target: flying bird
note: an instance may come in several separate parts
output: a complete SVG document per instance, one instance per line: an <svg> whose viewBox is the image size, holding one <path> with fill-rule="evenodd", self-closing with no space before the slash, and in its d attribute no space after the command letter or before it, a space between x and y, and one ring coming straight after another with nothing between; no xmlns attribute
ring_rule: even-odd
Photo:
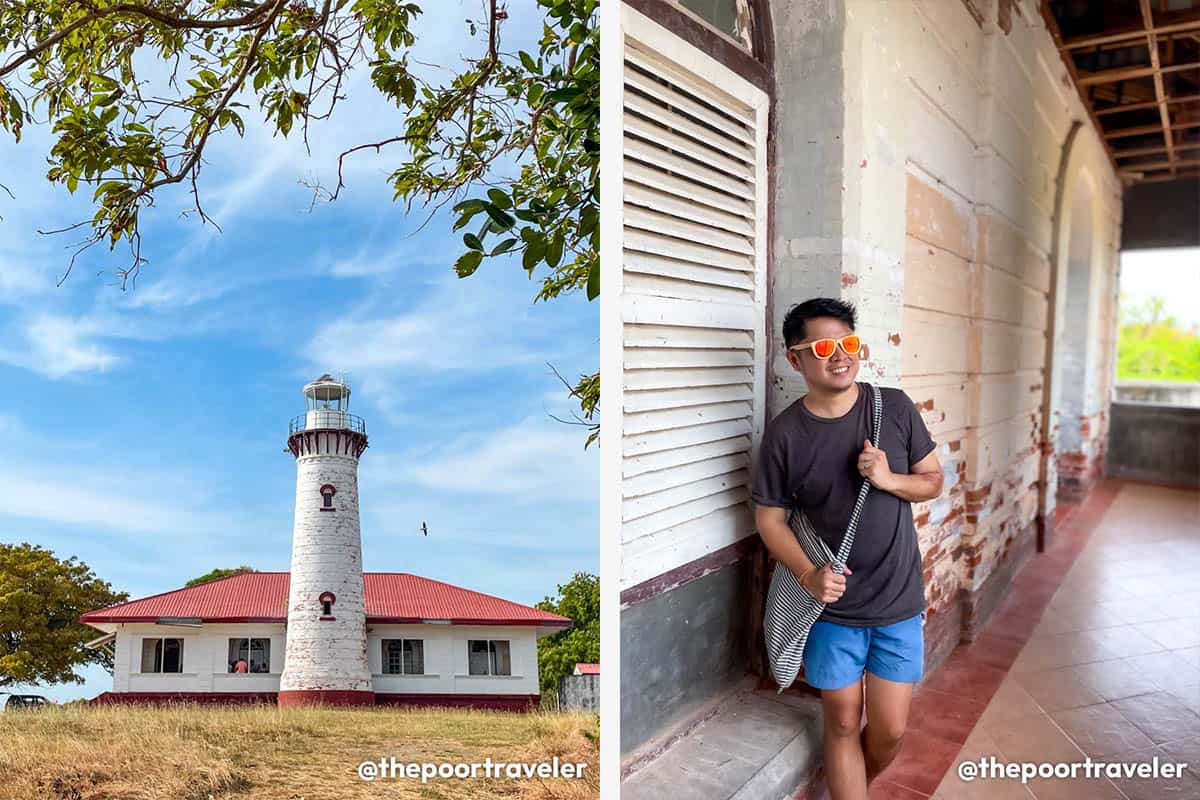
<svg viewBox="0 0 1200 800"><path fill-rule="evenodd" d="M428 530L427 523L423 521L421 526L421 530L424 535L428 537Z"/></svg>

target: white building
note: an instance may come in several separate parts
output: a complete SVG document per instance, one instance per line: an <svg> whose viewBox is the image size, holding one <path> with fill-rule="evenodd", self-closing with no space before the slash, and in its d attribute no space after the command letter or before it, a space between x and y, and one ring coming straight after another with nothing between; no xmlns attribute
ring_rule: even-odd
<svg viewBox="0 0 1200 800"><path fill-rule="evenodd" d="M326 374L306 386L307 413L292 422L288 444L298 463L291 572L251 572L86 613L80 620L106 634L91 644L114 648L114 687L97 698L103 702L185 699L205 702L276 701L281 705L323 703L344 705L383 704L457 705L522 709L539 702L537 639L570 627L570 620L552 613L406 573L362 573L356 466L367 444L364 422L348 412L350 387Z"/></svg>

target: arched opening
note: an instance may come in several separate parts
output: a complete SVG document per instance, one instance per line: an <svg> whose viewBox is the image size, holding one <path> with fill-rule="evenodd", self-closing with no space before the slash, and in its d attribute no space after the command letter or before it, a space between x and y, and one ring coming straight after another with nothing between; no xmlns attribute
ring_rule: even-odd
<svg viewBox="0 0 1200 800"><path fill-rule="evenodd" d="M1052 423L1048 438L1054 461L1053 482L1048 488L1061 502L1076 502L1085 493L1092 464L1087 422L1096 410L1096 371L1098 331L1096 264L1100 249L1096 241L1096 190L1090 177L1083 171L1070 176L1059 217L1057 268L1058 310L1050 368L1052 391Z"/></svg>

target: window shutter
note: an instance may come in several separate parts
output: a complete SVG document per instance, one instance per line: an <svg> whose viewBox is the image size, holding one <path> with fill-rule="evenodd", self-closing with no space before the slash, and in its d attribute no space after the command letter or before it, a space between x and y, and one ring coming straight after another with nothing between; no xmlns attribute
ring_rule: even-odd
<svg viewBox="0 0 1200 800"><path fill-rule="evenodd" d="M622 589L643 582L735 542L754 531L749 503L749 472L763 427L765 380L767 94L699 50L623 4L622 8L623 96L620 310L623 339L621 381L621 497Z"/></svg>

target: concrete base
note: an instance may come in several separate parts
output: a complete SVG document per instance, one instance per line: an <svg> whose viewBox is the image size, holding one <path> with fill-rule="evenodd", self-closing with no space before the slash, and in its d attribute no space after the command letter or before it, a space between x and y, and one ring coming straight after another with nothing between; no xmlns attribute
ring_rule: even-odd
<svg viewBox="0 0 1200 800"><path fill-rule="evenodd" d="M621 676L627 676L621 691L621 751L626 762L632 752L645 748L648 741L700 715L709 703L731 691L746 672L746 621L749 617L747 592L750 564L744 559L714 570L684 584L621 609Z"/></svg>
<svg viewBox="0 0 1200 800"><path fill-rule="evenodd" d="M1004 560L996 565L981 585L973 590L963 591L961 603L962 609L961 641L972 642L984 631L996 610L1009 595L1013 580L1022 567L1035 555L1037 542L1036 525L1031 523L1018 535Z"/></svg>
<svg viewBox="0 0 1200 800"><path fill-rule="evenodd" d="M528 711L537 709L540 704L540 695L500 694L390 694L376 693L375 705L382 706L423 707L431 706L438 707L467 708L512 711Z"/></svg>
<svg viewBox="0 0 1200 800"><path fill-rule="evenodd" d="M287 690L278 692L277 701L280 708L289 707L319 705L326 706L374 706L376 701L376 694L372 691L336 690Z"/></svg>
<svg viewBox="0 0 1200 800"><path fill-rule="evenodd" d="M522 712L538 709L541 695L497 694L390 694L355 691L286 691L280 692L105 692L90 701L94 704L107 705L158 705L181 704L212 705L246 705L263 704L284 707L299 707L315 705L346 707L371 706L470 708Z"/></svg>
<svg viewBox="0 0 1200 800"><path fill-rule="evenodd" d="M270 692L104 692L88 702L98 705L160 705L183 704L210 705L275 705L277 694Z"/></svg>
<svg viewBox="0 0 1200 800"><path fill-rule="evenodd" d="M960 595L958 600L953 600L927 612L924 634L925 650L925 675L932 674L948 657L961 640L963 627L964 603Z"/></svg>
<svg viewBox="0 0 1200 800"><path fill-rule="evenodd" d="M666 796L674 800L785 800L815 775L820 758L822 716L819 699L799 693L743 689L726 698L716 712L622 782L621 793L622 800L659 800Z"/></svg>
<svg viewBox="0 0 1200 800"><path fill-rule="evenodd" d="M1106 468L1111 477L1129 479L1182 488L1200 488L1200 408L1116 402L1112 403Z"/></svg>

